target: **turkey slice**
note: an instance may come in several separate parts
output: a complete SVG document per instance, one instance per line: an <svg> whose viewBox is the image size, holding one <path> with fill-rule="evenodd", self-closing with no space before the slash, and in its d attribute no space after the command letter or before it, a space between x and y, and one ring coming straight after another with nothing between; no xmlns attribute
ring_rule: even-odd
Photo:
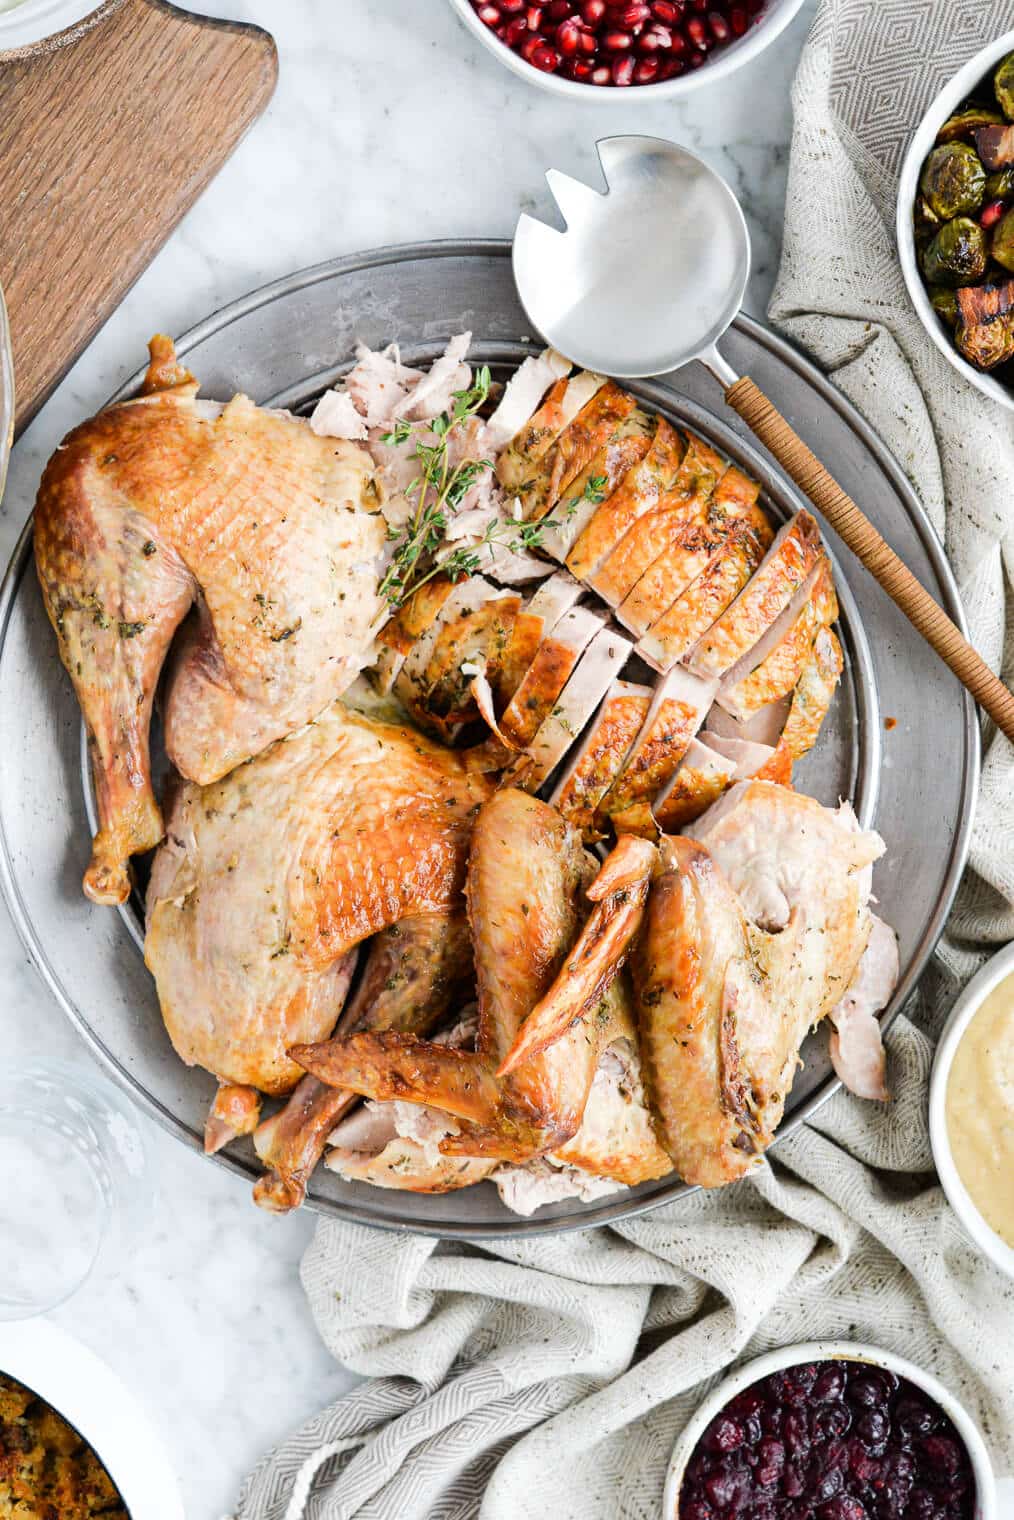
<svg viewBox="0 0 1014 1520"><path fill-rule="evenodd" d="M583 653L603 627L603 616L578 605L566 612L542 642L532 663L501 717L499 729L513 748L524 749L534 740L543 721L547 719Z"/></svg>
<svg viewBox="0 0 1014 1520"><path fill-rule="evenodd" d="M718 703L735 717L746 720L754 713L792 692L806 664L817 632L835 621L838 611L830 561L822 554L800 590L749 654L738 661L723 681L718 696Z"/></svg>
<svg viewBox="0 0 1014 1520"><path fill-rule="evenodd" d="M620 423L608 440L567 488L566 494L553 506L551 525L547 524L542 535L542 548L556 559L563 560L578 535L591 521L603 500L614 492L626 476L649 452L654 430L654 420L637 408Z"/></svg>
<svg viewBox="0 0 1014 1520"><path fill-rule="evenodd" d="M493 458L511 439L516 437L535 414L545 394L555 382L568 377L572 367L571 362L550 347L540 354L528 357L508 381L498 406L483 428L481 442L483 453Z"/></svg>
<svg viewBox="0 0 1014 1520"><path fill-rule="evenodd" d="M687 446L671 489L660 500L656 509L638 516L633 525L589 579L589 584L612 606L620 605L657 559L691 530L713 550L724 538L724 513L717 522L707 522L707 508L726 469L725 461L701 439L689 434ZM665 605L678 593L678 589L670 593Z"/></svg>
<svg viewBox="0 0 1014 1520"><path fill-rule="evenodd" d="M659 507L664 496L674 488L687 446L681 435L662 417L657 417L655 434L649 452L625 476L615 491L603 501L574 542L566 557L568 568L581 579L588 579L596 572L641 516Z"/></svg>
<svg viewBox="0 0 1014 1520"><path fill-rule="evenodd" d="M735 768L734 762L696 737L689 746L680 767L656 798L652 809L658 828L668 833L674 832L701 815L732 784Z"/></svg>
<svg viewBox="0 0 1014 1520"><path fill-rule="evenodd" d="M818 525L809 512L801 509L778 533L767 554L747 585L707 632L689 659L690 668L702 676L723 676L753 649L793 598L816 564L823 551Z"/></svg>
<svg viewBox="0 0 1014 1520"><path fill-rule="evenodd" d="M657 687L642 730L625 761L622 770L603 799L599 809L600 822L609 816L617 822L632 808L639 809L647 821L650 814L650 804L676 771L705 718L714 698L717 683L702 681L683 669L675 668Z"/></svg>
<svg viewBox="0 0 1014 1520"><path fill-rule="evenodd" d="M632 651L631 642L609 628L602 628L588 646L555 705L545 719L528 747L529 762L523 773L522 783L527 790L534 791L547 779L582 732L614 679L618 676Z"/></svg>
<svg viewBox="0 0 1014 1520"><path fill-rule="evenodd" d="M480 575L456 583L440 606L436 616L415 641L396 679L394 690L408 709L423 697L425 672L443 629L461 615L476 611L487 601L497 596L497 589Z"/></svg>
<svg viewBox="0 0 1014 1520"><path fill-rule="evenodd" d="M620 679L612 684L584 739L549 800L568 820L589 833L594 823L597 807L624 766L627 756L643 727L653 701L652 688Z"/></svg>
<svg viewBox="0 0 1014 1520"><path fill-rule="evenodd" d="M763 557L769 531L765 520L761 519L750 526L743 522L736 523L728 537L703 571L639 641L636 651L653 667L664 672L685 659L748 582Z"/></svg>
<svg viewBox="0 0 1014 1520"><path fill-rule="evenodd" d="M497 478L508 495L516 495L532 475L534 467L552 447L559 435L579 414L606 383L604 377L592 372L583 371L568 380L561 379L554 384L538 411L526 423L499 456L496 465Z"/></svg>

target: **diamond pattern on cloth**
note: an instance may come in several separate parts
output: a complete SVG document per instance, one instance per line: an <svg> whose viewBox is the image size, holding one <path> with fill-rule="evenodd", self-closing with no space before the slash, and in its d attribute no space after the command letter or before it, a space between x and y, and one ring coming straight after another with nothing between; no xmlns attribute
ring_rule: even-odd
<svg viewBox="0 0 1014 1520"><path fill-rule="evenodd" d="M482 1247L390 1235L322 1219L303 1263L302 1280L320 1332L336 1359L369 1379L283 1441L248 1479L235 1520L560 1520L655 1520L673 1440L711 1386L736 1361L794 1341L828 1336L864 1339L901 1353L937 1374L979 1420L1000 1474L1014 1468L1014 1285L984 1261L961 1233L934 1176L925 1117L933 1038L957 991L993 949L1014 936L1014 748L989 732L969 867L930 974L888 1039L893 1104L879 1107L840 1093L780 1145L754 1177L718 1193L701 1193L610 1229ZM782 268L770 309L773 320L822 365L872 424L907 471L943 538L961 586L973 641L995 669L1014 680L1014 420L959 379L928 340L908 302L892 236L895 182L909 137L933 95L968 57L1014 22L1014 0L824 0L799 68Z"/></svg>

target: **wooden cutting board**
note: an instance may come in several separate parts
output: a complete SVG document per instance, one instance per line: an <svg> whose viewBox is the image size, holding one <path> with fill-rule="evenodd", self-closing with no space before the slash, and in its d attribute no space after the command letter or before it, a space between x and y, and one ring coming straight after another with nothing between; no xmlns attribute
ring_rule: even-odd
<svg viewBox="0 0 1014 1520"><path fill-rule="evenodd" d="M38 48L0 58L0 278L9 309L17 390L16 431L24 427L221 167L270 100L278 73L274 40L260 28L192 16L161 0L108 0L93 18Z"/></svg>

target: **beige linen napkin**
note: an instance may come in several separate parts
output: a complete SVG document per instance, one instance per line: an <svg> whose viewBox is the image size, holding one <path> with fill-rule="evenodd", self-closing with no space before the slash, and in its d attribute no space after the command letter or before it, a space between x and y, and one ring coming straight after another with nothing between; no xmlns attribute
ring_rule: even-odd
<svg viewBox="0 0 1014 1520"><path fill-rule="evenodd" d="M675 1437L712 1381L734 1361L777 1345L819 1336L867 1338L933 1369L981 1421L1001 1473L1014 1466L1014 1287L967 1245L933 1175L925 1114L933 1035L956 990L990 950L1014 935L1014 750L995 738L988 747L970 864L931 976L889 1038L893 1104L882 1108L839 1093L750 1180L718 1194L702 1193L611 1229L484 1248L389 1235L322 1220L303 1264L303 1282L321 1334L337 1360L372 1380L323 1411L266 1458L245 1485L236 1520L545 1520L647 1520L658 1513L666 1462ZM830 372L907 468L942 535L959 578L974 641L989 661L1014 677L1014 427L1010 418L960 381L931 346L908 305L893 244L893 187L905 144L932 95L963 61L1014 21L1014 0L825 0L798 70L783 264L770 315Z"/></svg>

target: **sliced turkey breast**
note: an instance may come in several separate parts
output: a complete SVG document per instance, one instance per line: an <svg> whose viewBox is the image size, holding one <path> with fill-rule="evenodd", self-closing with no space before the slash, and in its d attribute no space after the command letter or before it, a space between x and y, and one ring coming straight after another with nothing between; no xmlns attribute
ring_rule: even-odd
<svg viewBox="0 0 1014 1520"><path fill-rule="evenodd" d="M536 520L546 516L599 451L607 444L621 424L638 407L634 399L622 391L611 381L607 381L563 430L541 458L531 465L515 484L508 484L503 474L505 455L501 455L497 468L500 483L520 502L523 517L528 520Z"/></svg>
<svg viewBox="0 0 1014 1520"><path fill-rule="evenodd" d="M747 780L758 775L769 763L775 753L774 747L748 740L724 737L706 729L701 736L702 742L715 752L723 756L734 766L733 781Z"/></svg>
<svg viewBox="0 0 1014 1520"><path fill-rule="evenodd" d="M735 524L724 543L702 572L638 642L637 652L653 667L664 672L686 658L747 583L762 560L770 532L765 521L749 526L743 522ZM694 667L694 674L703 673Z"/></svg>
<svg viewBox="0 0 1014 1520"><path fill-rule="evenodd" d="M754 647L790 602L813 568L823 551L818 525L809 512L801 509L778 533L762 563L742 591L701 640L688 662L695 673L706 677L723 676Z"/></svg>
<svg viewBox="0 0 1014 1520"><path fill-rule="evenodd" d="M507 638L507 630L522 608L521 598L508 592L487 599L480 607L444 623L419 684L419 695L411 710L423 727L436 731L447 743L453 743L464 726L480 717L471 683L479 672L487 672L497 666L498 652Z"/></svg>
<svg viewBox="0 0 1014 1520"><path fill-rule="evenodd" d="M610 817L620 832L632 809L637 809L646 822L650 817L651 803L676 772L714 699L716 683L704 681L677 667L658 685L645 723L618 776L598 807L599 823Z"/></svg>
<svg viewBox="0 0 1014 1520"><path fill-rule="evenodd" d="M518 783L528 791L535 792L550 775L582 732L613 681L619 674L632 651L631 643L607 627L598 632L588 646L551 711L546 717L528 747L528 760Z"/></svg>
<svg viewBox="0 0 1014 1520"><path fill-rule="evenodd" d="M653 812L658 828L667 833L673 833L701 815L731 785L735 771L735 763L696 737L689 746L680 767L655 800Z"/></svg>
<svg viewBox="0 0 1014 1520"><path fill-rule="evenodd" d="M718 694L718 703L733 715L744 720L768 705L792 692L809 657L818 630L834 622L838 614L831 564L823 553L797 594L750 653L735 665L724 680Z"/></svg>
<svg viewBox="0 0 1014 1520"><path fill-rule="evenodd" d="M643 727L653 701L653 693L650 687L619 680L613 683L571 762L558 783L550 801L568 820L583 830L587 836L592 834L598 806L623 767L633 744Z"/></svg>
<svg viewBox="0 0 1014 1520"><path fill-rule="evenodd" d="M605 498L612 494L626 476L649 452L655 429L655 419L636 408L619 425L568 487L553 507L551 525L547 524L542 535L542 548L556 559L563 560L578 535L588 524Z"/></svg>
<svg viewBox="0 0 1014 1520"><path fill-rule="evenodd" d="M546 632L550 632L565 613L578 602L583 593L583 588L577 580L565 570L559 570L540 585L527 604L527 612L543 618Z"/></svg>
<svg viewBox="0 0 1014 1520"><path fill-rule="evenodd" d="M540 407L501 453L496 464L497 477L506 492L515 496L532 474L533 468L550 449L559 435L587 405L605 382L604 377L591 372L582 372L570 379L560 379L551 388Z"/></svg>
<svg viewBox="0 0 1014 1520"><path fill-rule="evenodd" d="M481 446L484 454L492 458L523 430L537 412L543 399L554 384L569 375L572 367L570 362L550 347L541 353L527 358L510 378L496 409L483 428L481 434Z"/></svg>
<svg viewBox="0 0 1014 1520"><path fill-rule="evenodd" d="M658 417L656 430L649 452L624 477L614 492L603 501L576 539L566 556L568 568L581 579L587 579L596 571L622 540L638 518L659 506L663 497L673 489L687 445L684 439L664 418Z"/></svg>
<svg viewBox="0 0 1014 1520"><path fill-rule="evenodd" d="M533 661L500 718L499 729L508 744L517 749L525 749L535 738L542 723L547 719L583 653L603 627L603 616L578 605L564 614L549 634L543 638Z"/></svg>
<svg viewBox="0 0 1014 1520"><path fill-rule="evenodd" d="M498 596L498 589L479 575L454 584L437 609L434 617L413 642L394 683L395 693L409 711L424 695L425 673L444 628L454 623L459 616L479 610L487 601Z"/></svg>
<svg viewBox="0 0 1014 1520"><path fill-rule="evenodd" d="M796 686L780 743L793 760L800 758L812 748L831 703L844 663L840 643L831 629L821 628L815 639L810 659L804 667Z"/></svg>
<svg viewBox="0 0 1014 1520"><path fill-rule="evenodd" d="M786 696L763 707L744 720L737 719L716 703L707 715L706 727L713 734L728 738L755 742L774 749L779 743L787 720L792 696Z"/></svg>
<svg viewBox="0 0 1014 1520"><path fill-rule="evenodd" d="M708 508L726 464L717 453L697 437L688 434L688 442L671 490L661 498L656 509L641 515L589 579L589 584L612 606L618 606L638 582L641 576L681 535L693 530L699 531L707 524ZM716 518L714 538L716 542L721 538Z"/></svg>

